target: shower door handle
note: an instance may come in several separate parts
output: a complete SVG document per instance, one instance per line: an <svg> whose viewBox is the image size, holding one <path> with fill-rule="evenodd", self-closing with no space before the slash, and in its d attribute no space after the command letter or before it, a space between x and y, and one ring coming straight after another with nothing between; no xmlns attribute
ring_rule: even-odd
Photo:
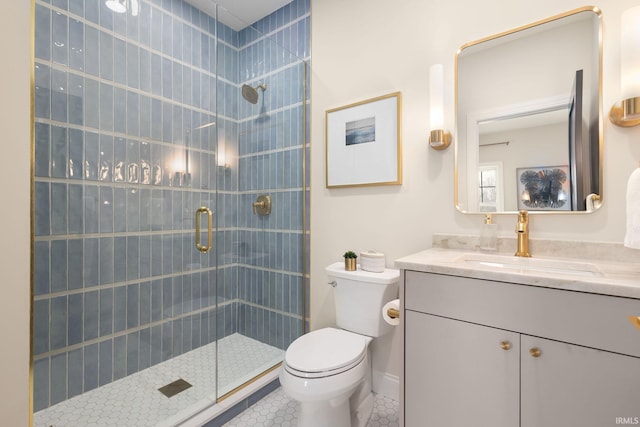
<svg viewBox="0 0 640 427"><path fill-rule="evenodd" d="M213 237L212 232L212 219L213 215L212 211L208 208L203 206L197 209L195 214L196 230L195 243L196 247L200 252L205 253L211 249ZM207 245L202 245L200 241L201 229L201 216L203 213L207 213L207 224L208 238Z"/></svg>

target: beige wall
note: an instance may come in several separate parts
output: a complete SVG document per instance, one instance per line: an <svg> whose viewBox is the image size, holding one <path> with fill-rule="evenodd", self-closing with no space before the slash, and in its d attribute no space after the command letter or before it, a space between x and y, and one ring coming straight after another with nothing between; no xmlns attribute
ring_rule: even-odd
<svg viewBox="0 0 640 427"><path fill-rule="evenodd" d="M2 425L20 427L29 425L29 384L30 290L30 121L31 30L30 19L31 10L30 1L13 2L9 9L0 14L0 56L2 63L0 70L0 81L2 85L0 108L0 182L2 186L0 193L0 221L2 232L0 251L0 343L2 347L0 354L0 416Z"/></svg>
<svg viewBox="0 0 640 427"><path fill-rule="evenodd" d="M430 247L432 233L478 234L482 217L459 214L454 207L453 194L453 148L439 152L427 149L428 117L428 69L433 63L443 63L445 72L445 122L448 129L454 126L454 63L456 51L462 44L585 5L582 0L553 1L471 0L430 1L404 0L393 2L378 0L312 0L311 213L311 323L313 329L333 324L335 317L331 289L326 283L325 266L339 259L347 247L357 251L371 249L386 252L389 267L396 258ZM324 110L400 90L403 97L403 151L404 181L402 186L326 190L325 185ZM604 208L589 215L535 217L531 219L531 237L595 241L623 242L626 180L640 159L640 128L621 129L605 121ZM590 2L602 9L604 30L603 103L606 112L619 95L619 21L621 12L640 1L603 0ZM374 369L400 375L401 354L397 346L399 338L397 331L391 336L385 338L374 347ZM515 216L501 216L496 219L500 235L513 235Z"/></svg>

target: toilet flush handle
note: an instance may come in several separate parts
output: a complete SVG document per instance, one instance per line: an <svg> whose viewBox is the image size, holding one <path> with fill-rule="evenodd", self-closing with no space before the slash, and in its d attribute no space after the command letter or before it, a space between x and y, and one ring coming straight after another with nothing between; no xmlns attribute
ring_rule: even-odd
<svg viewBox="0 0 640 427"><path fill-rule="evenodd" d="M327 283L333 287L336 287L337 286L337 282L335 280Z"/></svg>

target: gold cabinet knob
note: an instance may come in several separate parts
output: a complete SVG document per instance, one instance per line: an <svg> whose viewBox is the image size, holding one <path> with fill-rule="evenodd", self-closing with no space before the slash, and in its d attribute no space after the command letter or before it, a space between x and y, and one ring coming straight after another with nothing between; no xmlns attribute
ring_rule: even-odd
<svg viewBox="0 0 640 427"><path fill-rule="evenodd" d="M628 320L637 328L640 329L640 316L628 316Z"/></svg>
<svg viewBox="0 0 640 427"><path fill-rule="evenodd" d="M501 349L506 350L504 351L510 350L512 345L511 344L510 342L505 340L506 341L502 341L500 344Z"/></svg>
<svg viewBox="0 0 640 427"><path fill-rule="evenodd" d="M529 352L531 356L536 358L541 356L542 353L540 349L536 347L532 347Z"/></svg>

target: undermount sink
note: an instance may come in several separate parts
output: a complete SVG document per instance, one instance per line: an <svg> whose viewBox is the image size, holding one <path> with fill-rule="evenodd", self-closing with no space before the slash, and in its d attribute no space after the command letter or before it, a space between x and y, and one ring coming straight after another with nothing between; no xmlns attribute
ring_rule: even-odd
<svg viewBox="0 0 640 427"><path fill-rule="evenodd" d="M477 253L469 253L461 256L456 261L472 267L478 267L495 271L500 271L516 273L533 273L537 272L557 274L564 274L578 276L602 276L603 274L596 266L590 263L561 260L535 258L535 257L528 258L503 255L497 255Z"/></svg>

